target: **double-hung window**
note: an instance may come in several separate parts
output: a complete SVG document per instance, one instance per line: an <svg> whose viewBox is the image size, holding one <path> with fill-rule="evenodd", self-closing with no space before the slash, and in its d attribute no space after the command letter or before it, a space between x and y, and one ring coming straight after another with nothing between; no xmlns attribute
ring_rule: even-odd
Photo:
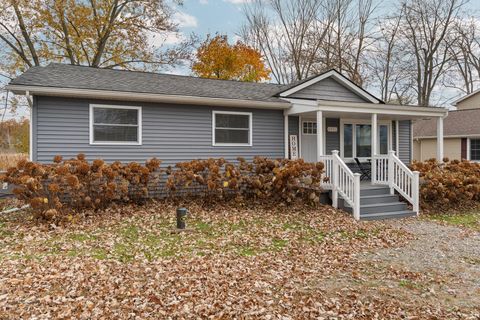
<svg viewBox="0 0 480 320"><path fill-rule="evenodd" d="M469 160L476 161L480 161L480 139L470 139L470 148L469 153L470 151L469 158L470 156Z"/></svg>
<svg viewBox="0 0 480 320"><path fill-rule="evenodd" d="M213 124L212 133L214 146L252 146L252 113L248 112L237 112L217 111L213 111L212 117Z"/></svg>
<svg viewBox="0 0 480 320"><path fill-rule="evenodd" d="M142 132L141 128L142 120L141 107L125 106L97 105L90 105L90 143L105 145L111 144L134 145L142 145Z"/></svg>

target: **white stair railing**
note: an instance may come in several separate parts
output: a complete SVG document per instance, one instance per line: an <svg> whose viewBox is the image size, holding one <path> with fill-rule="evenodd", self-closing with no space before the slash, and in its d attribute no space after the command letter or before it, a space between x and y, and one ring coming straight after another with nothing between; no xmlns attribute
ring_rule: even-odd
<svg viewBox="0 0 480 320"><path fill-rule="evenodd" d="M396 191L412 204L413 210L418 216L419 212L419 171L412 171L395 155L395 151L390 151L388 157L388 184L393 195L395 189Z"/></svg>
<svg viewBox="0 0 480 320"><path fill-rule="evenodd" d="M333 155L323 155L319 157L319 162L323 162L324 164L324 173L323 178L327 178L322 181L322 188L326 190L332 190L333 188Z"/></svg>
<svg viewBox="0 0 480 320"><path fill-rule="evenodd" d="M354 174L341 158L338 156L339 151L335 150L331 152L333 157L332 162L332 169L331 174L333 187L332 192L332 205L336 208L338 208L338 196L340 195L344 200L347 203L352 207L354 218L359 221L360 217L360 174L356 173Z"/></svg>

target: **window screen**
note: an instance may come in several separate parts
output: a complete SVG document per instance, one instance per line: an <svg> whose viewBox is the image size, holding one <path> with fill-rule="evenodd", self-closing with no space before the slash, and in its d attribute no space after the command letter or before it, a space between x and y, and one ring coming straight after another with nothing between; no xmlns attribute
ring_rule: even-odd
<svg viewBox="0 0 480 320"><path fill-rule="evenodd" d="M139 135L139 117L140 110L136 108L132 109L124 108L96 107L92 107L92 114L93 118L92 125L93 142L96 143L109 143L107 142L119 143L123 142L128 143L140 142Z"/></svg>
<svg viewBox="0 0 480 320"><path fill-rule="evenodd" d="M470 139L470 160L476 161L480 161L480 139Z"/></svg>
<svg viewBox="0 0 480 320"><path fill-rule="evenodd" d="M250 137L251 130L250 126L251 120L251 114L229 113L223 113L215 112L214 115L214 144L238 144L247 145L251 144Z"/></svg>

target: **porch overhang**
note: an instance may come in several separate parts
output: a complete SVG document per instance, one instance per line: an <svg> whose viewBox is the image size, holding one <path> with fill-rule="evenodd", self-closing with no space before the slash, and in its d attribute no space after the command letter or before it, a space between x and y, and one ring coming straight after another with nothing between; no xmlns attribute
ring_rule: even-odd
<svg viewBox="0 0 480 320"><path fill-rule="evenodd" d="M325 116L337 114L340 116L346 113L358 116L362 114L369 118L371 114L375 114L389 116L392 118L397 118L399 117L413 120L421 118L444 117L448 116L448 109L444 108L428 107L423 107L407 105L379 104L351 102L344 102L321 100L284 99L291 103L291 107L283 112L287 115L299 115L309 113L313 114L318 111L323 111Z"/></svg>

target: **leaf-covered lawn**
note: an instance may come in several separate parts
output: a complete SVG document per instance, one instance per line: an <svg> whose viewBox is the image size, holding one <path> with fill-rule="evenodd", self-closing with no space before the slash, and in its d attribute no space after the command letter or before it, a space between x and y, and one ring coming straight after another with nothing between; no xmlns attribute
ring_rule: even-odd
<svg viewBox="0 0 480 320"><path fill-rule="evenodd" d="M222 206L206 208L193 204L189 206L192 215L187 219L188 232L175 232L175 206L153 203L143 207L123 207L87 216L66 226L56 226L30 221L28 211L0 218L0 318L54 318L113 319L136 318L143 319L182 318L247 318L284 319L348 317L369 319L373 317L430 316L442 317L456 315L459 311L423 300L420 305L413 294L432 280L419 273L405 271L400 268L385 268L358 261L358 254L382 249L400 247L412 239L411 235L387 224L379 222L357 223L350 216L326 206L319 208L277 206L273 208L259 205L241 208ZM362 293L378 286L378 278L396 285L371 297Z"/></svg>

